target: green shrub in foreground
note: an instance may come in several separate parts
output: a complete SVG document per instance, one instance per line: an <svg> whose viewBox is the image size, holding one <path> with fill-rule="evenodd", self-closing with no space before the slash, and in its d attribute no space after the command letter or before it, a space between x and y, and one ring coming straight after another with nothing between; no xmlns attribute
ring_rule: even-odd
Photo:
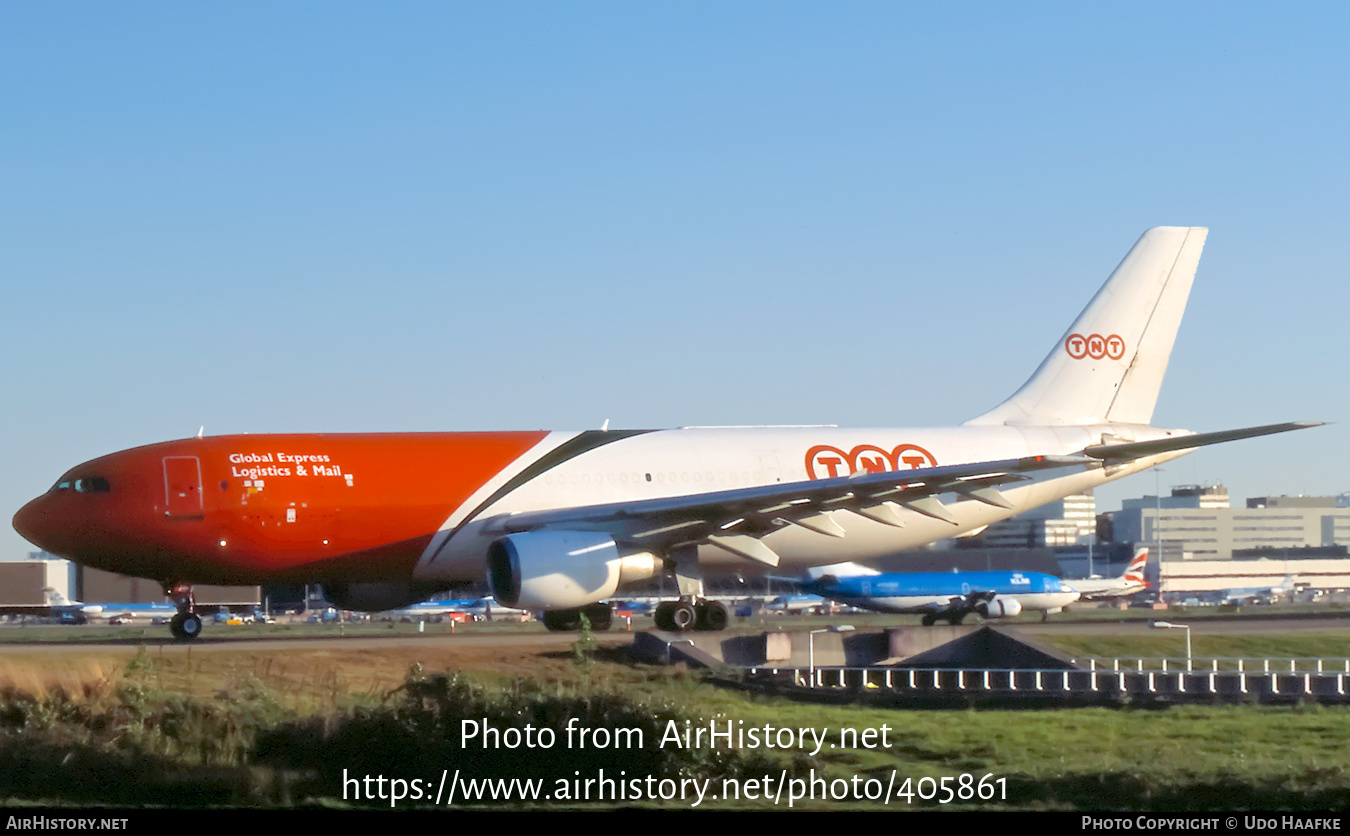
<svg viewBox="0 0 1350 836"><path fill-rule="evenodd" d="M245 688L246 696L205 702L156 688L153 676L132 666L125 681L109 693L88 692L76 699L59 690L42 697L11 690L0 694L0 798L47 799L78 802L188 806L257 801L252 776L245 765L258 732L279 722L284 714L261 688Z"/></svg>
<svg viewBox="0 0 1350 836"><path fill-rule="evenodd" d="M417 778L435 784L443 770L461 770L466 778L529 778L552 782L603 775L613 778L740 776L778 769L764 758L722 748L660 746L669 723L702 722L672 704L652 705L613 692L568 688L520 679L505 687L488 689L458 674L411 675L391 705L360 709L336 718L312 718L283 724L258 737L255 761L286 769L312 771L319 777L316 793L340 797L343 775Z"/></svg>

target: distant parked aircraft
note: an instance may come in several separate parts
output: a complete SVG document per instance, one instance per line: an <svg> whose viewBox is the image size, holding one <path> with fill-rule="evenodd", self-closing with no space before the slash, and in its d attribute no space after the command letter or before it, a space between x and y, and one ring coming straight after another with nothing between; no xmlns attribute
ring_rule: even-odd
<svg viewBox="0 0 1350 836"><path fill-rule="evenodd" d="M64 623L84 623L89 616L97 615L103 612L103 606L95 604L85 604L79 601L68 600L59 592L47 589L47 604L0 606L0 615L9 615L43 617L61 617Z"/></svg>
<svg viewBox="0 0 1350 836"><path fill-rule="evenodd" d="M1054 576L1037 572L993 571L936 573L884 573L853 563L808 569L809 580L802 583L802 590L851 605L888 613L923 614L923 624L930 626L940 619L956 625L973 612L987 618L1016 616L1025 610L1056 612L1079 598L1079 593Z"/></svg>
<svg viewBox="0 0 1350 836"><path fill-rule="evenodd" d="M429 619L447 616L453 613L462 613L471 612L471 608L479 605L480 598L466 598L468 599L434 600L422 602L397 609L385 611L386 616L405 617L416 619Z"/></svg>
<svg viewBox="0 0 1350 836"><path fill-rule="evenodd" d="M825 602L824 598L818 594L790 594L779 596L764 604L763 609L772 612L785 613L796 613L805 612L823 606Z"/></svg>
<svg viewBox="0 0 1350 836"><path fill-rule="evenodd" d="M1289 573L1279 585L1265 587L1243 588L1234 588L1225 590L1223 594L1223 603L1228 604L1257 603L1269 603L1275 599L1293 594L1296 589L1295 576Z"/></svg>
<svg viewBox="0 0 1350 836"><path fill-rule="evenodd" d="M1138 547L1132 559L1121 576L1111 579L1071 579L1066 582L1081 594L1081 599L1085 601L1096 601L1129 596L1148 588L1145 572L1149 551L1146 547Z"/></svg>

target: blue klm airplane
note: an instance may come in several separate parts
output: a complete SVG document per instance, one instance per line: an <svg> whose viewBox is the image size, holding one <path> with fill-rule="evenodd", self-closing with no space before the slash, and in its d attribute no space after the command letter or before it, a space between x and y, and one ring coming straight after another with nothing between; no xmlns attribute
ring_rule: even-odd
<svg viewBox="0 0 1350 836"><path fill-rule="evenodd" d="M1056 577L1037 572L991 571L936 573L884 573L853 563L845 563L808 569L808 580L801 581L801 590L850 605L890 613L923 614L923 625L930 626L940 619L956 625L973 612L987 618L1016 616L1025 610L1056 612L1079 598L1079 592Z"/></svg>

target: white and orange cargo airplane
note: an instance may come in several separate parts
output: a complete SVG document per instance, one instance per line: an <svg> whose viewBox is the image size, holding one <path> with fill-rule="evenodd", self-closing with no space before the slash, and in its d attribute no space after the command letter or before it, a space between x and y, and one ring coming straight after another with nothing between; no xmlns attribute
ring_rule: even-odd
<svg viewBox="0 0 1350 836"><path fill-rule="evenodd" d="M1294 423L1202 434L1149 425L1207 231L1202 228L1154 228L1145 233L1022 388L991 411L954 428L869 430L828 427L689 428L643 431L203 436L136 448L77 465L13 518L18 532L43 549L88 565L161 581L179 608L172 632L186 639L199 633L190 584L255 584L279 581L323 582L339 607L366 610L398 608L486 575L497 599L509 606L545 611L547 625L575 628L583 611L600 628L608 622L608 600L624 585L673 569L680 597L659 606L656 620L663 629L720 629L728 623L725 605L702 597L702 571L731 565L797 566L863 561L949 537L973 533L997 520L1140 471L1204 445L1312 426Z"/></svg>

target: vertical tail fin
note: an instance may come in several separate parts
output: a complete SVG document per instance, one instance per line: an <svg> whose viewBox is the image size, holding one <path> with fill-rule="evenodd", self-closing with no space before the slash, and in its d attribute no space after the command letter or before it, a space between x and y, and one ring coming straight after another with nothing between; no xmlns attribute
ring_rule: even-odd
<svg viewBox="0 0 1350 836"><path fill-rule="evenodd" d="M1145 573L1149 550L1145 547L1137 547L1133 557L1122 576L1123 580L1132 583L1147 585Z"/></svg>
<svg viewBox="0 0 1350 836"><path fill-rule="evenodd" d="M1207 228L1159 227L1146 231L1028 381L1014 395L993 410L966 423L970 425L1021 424L1048 425L1075 425L1111 422L1148 424L1153 412L1207 233Z"/></svg>

